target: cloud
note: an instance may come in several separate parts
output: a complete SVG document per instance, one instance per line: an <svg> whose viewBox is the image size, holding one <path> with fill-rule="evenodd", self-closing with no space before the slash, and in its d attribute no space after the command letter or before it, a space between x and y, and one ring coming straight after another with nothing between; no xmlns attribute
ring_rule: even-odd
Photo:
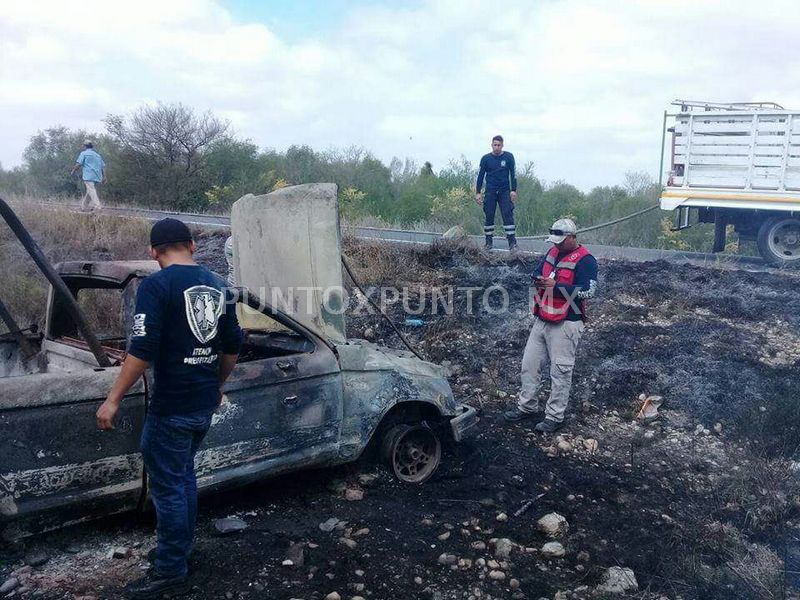
<svg viewBox="0 0 800 600"><path fill-rule="evenodd" d="M565 179L583 188L620 182L627 170L645 170L657 177L662 112L675 97L720 100L772 100L800 108L800 42L795 33L800 23L800 11L788 0L765 3L755 12L743 1L701 3L685 0L630 2L561 0L537 3L509 0L500 5L487 1L428 0L409 6L352 6L336 30L293 39L261 23L239 21L219 3L211 0L168 2L147 0L119 5L86 0L79 8L60 2L13 2L0 17L0 100L7 127L0 145L0 162L16 165L31 133L54 124L102 129L101 119L109 112L124 112L148 100L178 101L231 118L238 132L262 146L282 148L298 142L318 147L363 145L387 162L394 155L431 161L437 169L463 154L476 163L494 133L502 133L520 163L535 161L537 175L549 181Z"/></svg>

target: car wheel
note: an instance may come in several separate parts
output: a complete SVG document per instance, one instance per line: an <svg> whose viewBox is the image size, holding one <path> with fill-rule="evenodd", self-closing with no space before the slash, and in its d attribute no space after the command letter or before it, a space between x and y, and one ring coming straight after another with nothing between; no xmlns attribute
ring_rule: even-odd
<svg viewBox="0 0 800 600"><path fill-rule="evenodd" d="M397 479L406 483L421 484L430 478L439 466L441 458L442 446L440 439L436 432L425 424L402 424L394 426L386 432L382 439L381 455Z"/></svg>

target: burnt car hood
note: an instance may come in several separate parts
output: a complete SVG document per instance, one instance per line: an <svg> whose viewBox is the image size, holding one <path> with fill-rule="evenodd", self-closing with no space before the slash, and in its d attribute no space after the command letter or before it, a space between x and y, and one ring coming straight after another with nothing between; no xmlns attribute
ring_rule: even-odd
<svg viewBox="0 0 800 600"><path fill-rule="evenodd" d="M338 343L335 347L338 354L341 367L343 371L367 371L396 370L415 375L438 378L446 378L448 373L445 367L419 359L410 352L383 347L366 340L356 339L349 339L346 343Z"/></svg>

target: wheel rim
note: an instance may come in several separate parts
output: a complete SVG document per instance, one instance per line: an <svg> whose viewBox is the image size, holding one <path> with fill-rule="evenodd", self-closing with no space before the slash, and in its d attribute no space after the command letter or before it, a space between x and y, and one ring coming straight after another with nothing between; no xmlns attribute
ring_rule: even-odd
<svg viewBox="0 0 800 600"><path fill-rule="evenodd" d="M438 466L441 454L441 445L438 438L433 431L426 427L417 427L401 433L394 440L391 456L393 470L396 476L403 481L411 483L421 483L431 476Z"/></svg>
<svg viewBox="0 0 800 600"><path fill-rule="evenodd" d="M770 252L783 260L789 261L800 260L800 219L787 219L777 222L770 230L767 239Z"/></svg>

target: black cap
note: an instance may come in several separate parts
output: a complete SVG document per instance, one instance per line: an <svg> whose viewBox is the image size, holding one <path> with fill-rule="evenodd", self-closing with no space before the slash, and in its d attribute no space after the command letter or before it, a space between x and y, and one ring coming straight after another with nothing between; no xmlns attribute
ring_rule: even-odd
<svg viewBox="0 0 800 600"><path fill-rule="evenodd" d="M150 233L150 245L154 247L167 244L192 241L192 236L190 231L186 224L179 220L172 218L165 218L156 222L153 226Z"/></svg>

